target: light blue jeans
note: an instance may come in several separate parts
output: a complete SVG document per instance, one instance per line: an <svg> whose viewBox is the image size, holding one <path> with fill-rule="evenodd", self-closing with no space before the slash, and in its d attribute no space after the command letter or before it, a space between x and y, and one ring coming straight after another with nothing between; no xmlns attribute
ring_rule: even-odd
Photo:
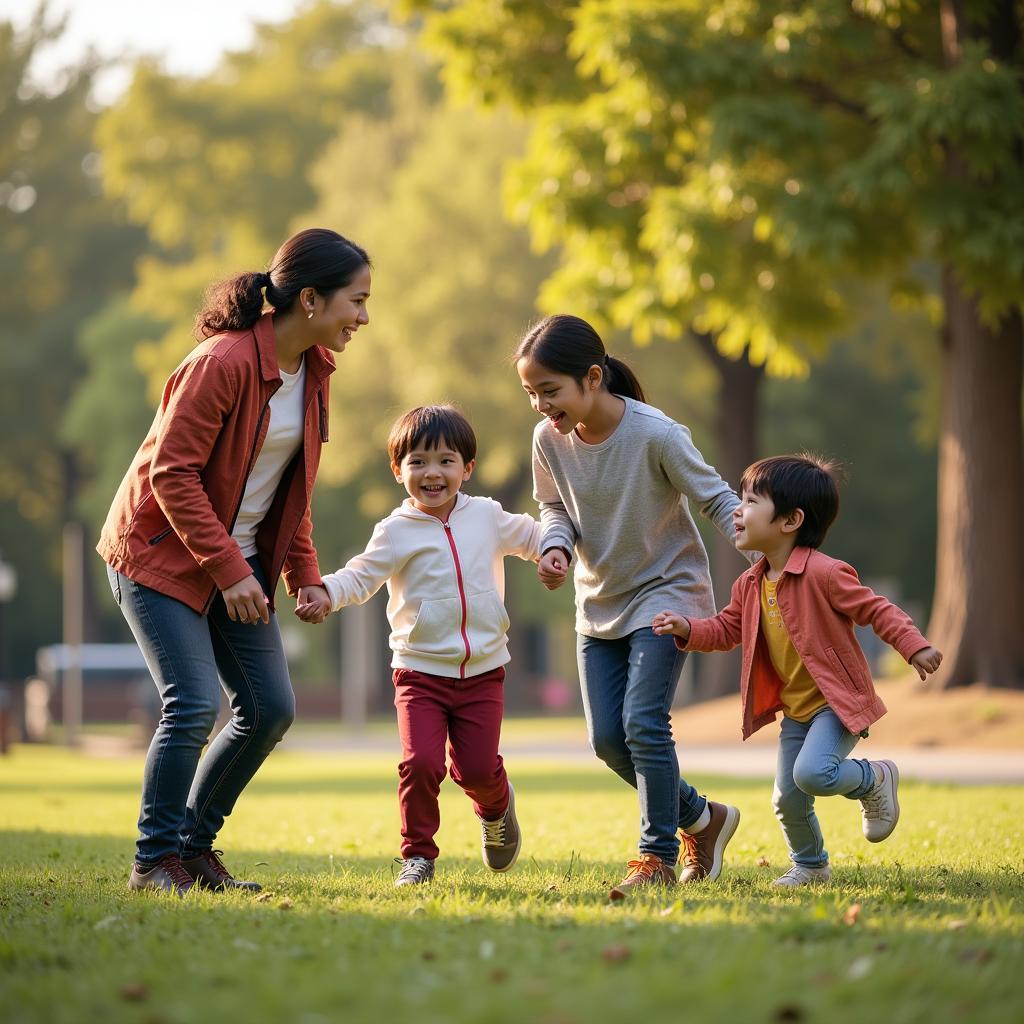
<svg viewBox="0 0 1024 1024"><path fill-rule="evenodd" d="M843 795L851 799L861 799L874 785L874 771L869 761L847 758L860 738L847 730L830 707L825 707L806 722L799 722L784 716L782 720L773 802L774 810L780 822L793 864L811 867L827 865L829 859L814 807L815 796Z"/></svg>
<svg viewBox="0 0 1024 1024"><path fill-rule="evenodd" d="M679 842L677 829L693 824L705 810L706 799L680 777L669 713L686 655L677 649L672 636L659 636L646 627L618 639L601 639L578 634L578 664L590 744L599 758L638 792L640 807L640 852L654 854L671 866L678 860Z"/></svg>

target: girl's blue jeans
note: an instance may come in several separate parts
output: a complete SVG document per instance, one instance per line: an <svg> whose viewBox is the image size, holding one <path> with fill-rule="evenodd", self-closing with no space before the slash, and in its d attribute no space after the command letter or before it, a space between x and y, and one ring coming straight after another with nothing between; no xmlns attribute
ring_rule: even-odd
<svg viewBox="0 0 1024 1024"><path fill-rule="evenodd" d="M861 799L874 785L874 773L870 761L847 758L860 738L847 730L830 707L825 707L806 722L799 722L784 716L781 727L773 802L793 863L809 867L819 867L828 863L829 859L814 807L815 796L843 795L851 799Z"/></svg>
<svg viewBox="0 0 1024 1024"><path fill-rule="evenodd" d="M171 852L187 857L211 848L226 817L230 814L238 797L294 719L294 698L276 617L272 612L269 624L244 624L230 620L219 592L207 616L200 615L181 602L131 580L107 566L113 593L142 651L162 701L161 716L145 762L136 861L149 866ZM232 717L199 760L219 713L221 686L229 698ZM248 560L263 588L267 585L256 557Z"/></svg>
<svg viewBox="0 0 1024 1024"><path fill-rule="evenodd" d="M707 801L680 777L670 721L670 709L686 655L677 649L672 636L657 636L650 628L643 628L618 639L601 639L578 634L578 665L590 743L598 757L638 792L640 807L640 852L656 855L669 865L676 864L679 848L678 828L691 825L702 815Z"/></svg>

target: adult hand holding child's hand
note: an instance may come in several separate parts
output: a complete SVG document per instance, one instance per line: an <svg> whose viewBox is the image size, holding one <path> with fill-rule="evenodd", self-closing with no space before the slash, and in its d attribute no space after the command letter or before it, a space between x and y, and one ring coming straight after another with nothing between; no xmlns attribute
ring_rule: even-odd
<svg viewBox="0 0 1024 1024"><path fill-rule="evenodd" d="M310 624L319 624L323 622L331 610L331 602L326 589L321 585L299 587L295 614L301 620Z"/></svg>

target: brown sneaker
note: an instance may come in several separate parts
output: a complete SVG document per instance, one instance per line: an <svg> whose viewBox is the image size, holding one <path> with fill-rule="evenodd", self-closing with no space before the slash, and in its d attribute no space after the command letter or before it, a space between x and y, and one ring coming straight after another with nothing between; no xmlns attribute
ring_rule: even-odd
<svg viewBox="0 0 1024 1024"><path fill-rule="evenodd" d="M128 885L131 890L156 889L173 893L182 898L194 887L194 879L183 867L180 857L176 854L168 854L150 868L143 868L137 863L133 864Z"/></svg>
<svg viewBox="0 0 1024 1024"><path fill-rule="evenodd" d="M679 877L680 883L689 883L707 879L712 881L718 878L721 873L725 848L733 836L739 823L740 815L737 808L708 801L707 805L710 812L710 823L695 836L681 831L682 847L682 870Z"/></svg>
<svg viewBox="0 0 1024 1024"><path fill-rule="evenodd" d="M230 889L240 889L252 892L259 892L262 888L260 884L250 881L241 881L234 878L220 859L221 850L202 851L195 856L181 861L182 867L199 888L222 891Z"/></svg>
<svg viewBox="0 0 1024 1024"><path fill-rule="evenodd" d="M609 891L609 899L615 901L625 899L629 892L639 887L650 885L674 886L677 882L674 868L666 864L654 854L641 854L639 859L628 861L626 877Z"/></svg>
<svg viewBox="0 0 1024 1024"><path fill-rule="evenodd" d="M481 853L484 864L494 872L503 872L509 870L513 867L519 855L521 844L521 834L515 812L515 801L513 788L510 782L508 786L509 800L507 809L500 818L489 821L478 816L481 826Z"/></svg>

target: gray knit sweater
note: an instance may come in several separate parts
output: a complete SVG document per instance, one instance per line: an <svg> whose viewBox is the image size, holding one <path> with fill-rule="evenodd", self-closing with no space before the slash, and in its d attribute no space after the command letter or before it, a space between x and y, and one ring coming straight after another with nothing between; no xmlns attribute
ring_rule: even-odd
<svg viewBox="0 0 1024 1024"><path fill-rule="evenodd" d="M707 555L689 509L689 499L730 541L735 540L731 517L740 499L705 460L692 442L689 430L649 405L625 398L625 414L612 435L599 445L586 444L573 432L563 437L544 420L536 428L533 441L534 497L541 506L542 550L559 546L573 552L578 633L613 640L650 625L654 614L668 609L687 616L707 617L716 613Z"/></svg>

